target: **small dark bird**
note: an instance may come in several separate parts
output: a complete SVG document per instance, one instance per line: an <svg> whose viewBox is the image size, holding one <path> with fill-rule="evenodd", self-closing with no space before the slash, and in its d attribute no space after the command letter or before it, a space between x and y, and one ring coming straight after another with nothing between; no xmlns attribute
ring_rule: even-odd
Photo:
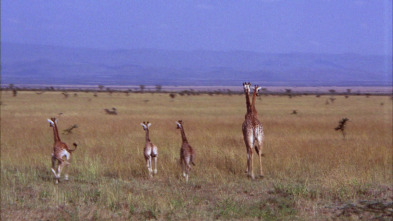
<svg viewBox="0 0 393 221"><path fill-rule="evenodd" d="M107 109L103 109L105 110L106 114L113 115L117 115L117 111L116 108L113 107L112 110Z"/></svg>
<svg viewBox="0 0 393 221"><path fill-rule="evenodd" d="M345 135L346 135L345 131L345 127L346 123L350 120L348 118L344 118L340 120L339 123L339 125L334 129L337 131L341 130L342 133L345 140Z"/></svg>
<svg viewBox="0 0 393 221"><path fill-rule="evenodd" d="M73 129L77 128L79 127L75 124L71 126L63 131L63 134L71 134Z"/></svg>

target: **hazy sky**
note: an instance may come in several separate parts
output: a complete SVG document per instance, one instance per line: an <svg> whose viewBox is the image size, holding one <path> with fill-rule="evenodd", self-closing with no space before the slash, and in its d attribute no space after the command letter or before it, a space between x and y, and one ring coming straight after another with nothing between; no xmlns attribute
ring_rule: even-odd
<svg viewBox="0 0 393 221"><path fill-rule="evenodd" d="M151 48L186 50L242 50L271 53L311 52L316 53L341 53L392 54L392 0L252 0L202 1L180 0L147 1L83 0L66 0L62 1L44 0L29 1L23 0L1 0L1 42L10 42L95 48L116 49Z"/></svg>

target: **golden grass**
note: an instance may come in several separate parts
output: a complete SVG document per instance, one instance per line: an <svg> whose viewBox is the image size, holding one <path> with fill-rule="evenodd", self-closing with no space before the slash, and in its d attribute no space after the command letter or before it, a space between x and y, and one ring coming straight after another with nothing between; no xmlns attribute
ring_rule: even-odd
<svg viewBox="0 0 393 221"><path fill-rule="evenodd" d="M2 92L1 107L1 194L2 220L27 220L48 219L52 220L89 219L228 219L314 219L319 217L332 218L335 214L332 206L363 200L392 201L392 101L389 97L377 96L352 96L347 99L337 95L334 103L326 105L327 96L306 96L290 98L283 96L263 96L257 100L257 107L265 132L265 139L263 164L266 179L249 180L244 173L246 166L246 152L241 130L245 112L245 96L233 95L221 95L177 96L173 99L167 94L149 94L99 93L97 98L91 93L79 92L75 98L72 93L66 100L60 92L46 92L40 96L32 92L19 92L16 98L9 92ZM60 134L63 141L70 145L74 142L78 143L69 171L71 180L55 186L49 164L53 141L53 134L46 119L57 115L63 113L59 119L59 132L74 124L79 126L69 135ZM185 131L190 144L196 149L196 165L190 173L190 181L187 186L180 174L179 155L181 140L180 133L176 128L175 120L184 120ZM158 175L149 180L142 152L145 140L145 133L140 125L142 121L151 121L150 138L159 148ZM342 117L349 117L346 140L334 129ZM103 109L116 107L118 115L106 115ZM255 154L254 159L254 172L258 174L257 158ZM289 114L295 109L299 112L296 116Z"/></svg>

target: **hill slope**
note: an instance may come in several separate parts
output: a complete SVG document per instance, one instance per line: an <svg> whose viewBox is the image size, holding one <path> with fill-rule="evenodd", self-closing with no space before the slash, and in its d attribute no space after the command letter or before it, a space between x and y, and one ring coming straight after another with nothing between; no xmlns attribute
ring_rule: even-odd
<svg viewBox="0 0 393 221"><path fill-rule="evenodd" d="M315 86L326 85L391 85L392 74L392 57L374 55L368 56L352 54L331 55L317 54L266 54L243 51L179 51L146 49L124 50L107 50L80 48L72 48L53 46L29 45L1 42L2 84L78 84L95 85L99 84L108 85L137 85L141 84L150 85L237 85L243 81L250 81L265 85Z"/></svg>

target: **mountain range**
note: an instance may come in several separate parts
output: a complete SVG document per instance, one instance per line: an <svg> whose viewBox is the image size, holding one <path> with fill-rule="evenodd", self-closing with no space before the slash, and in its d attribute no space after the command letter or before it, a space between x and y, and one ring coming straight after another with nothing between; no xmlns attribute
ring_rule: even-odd
<svg viewBox="0 0 393 221"><path fill-rule="evenodd" d="M388 86L392 84L392 56L379 55L339 54L271 53L262 53L246 51L219 51L199 50L189 51L150 49L129 49L113 50L22 44L6 42L1 42L1 84L34 84L57 85L61 84L76 85L170 85L211 86L215 85L230 86L238 85L245 81L268 86Z"/></svg>

